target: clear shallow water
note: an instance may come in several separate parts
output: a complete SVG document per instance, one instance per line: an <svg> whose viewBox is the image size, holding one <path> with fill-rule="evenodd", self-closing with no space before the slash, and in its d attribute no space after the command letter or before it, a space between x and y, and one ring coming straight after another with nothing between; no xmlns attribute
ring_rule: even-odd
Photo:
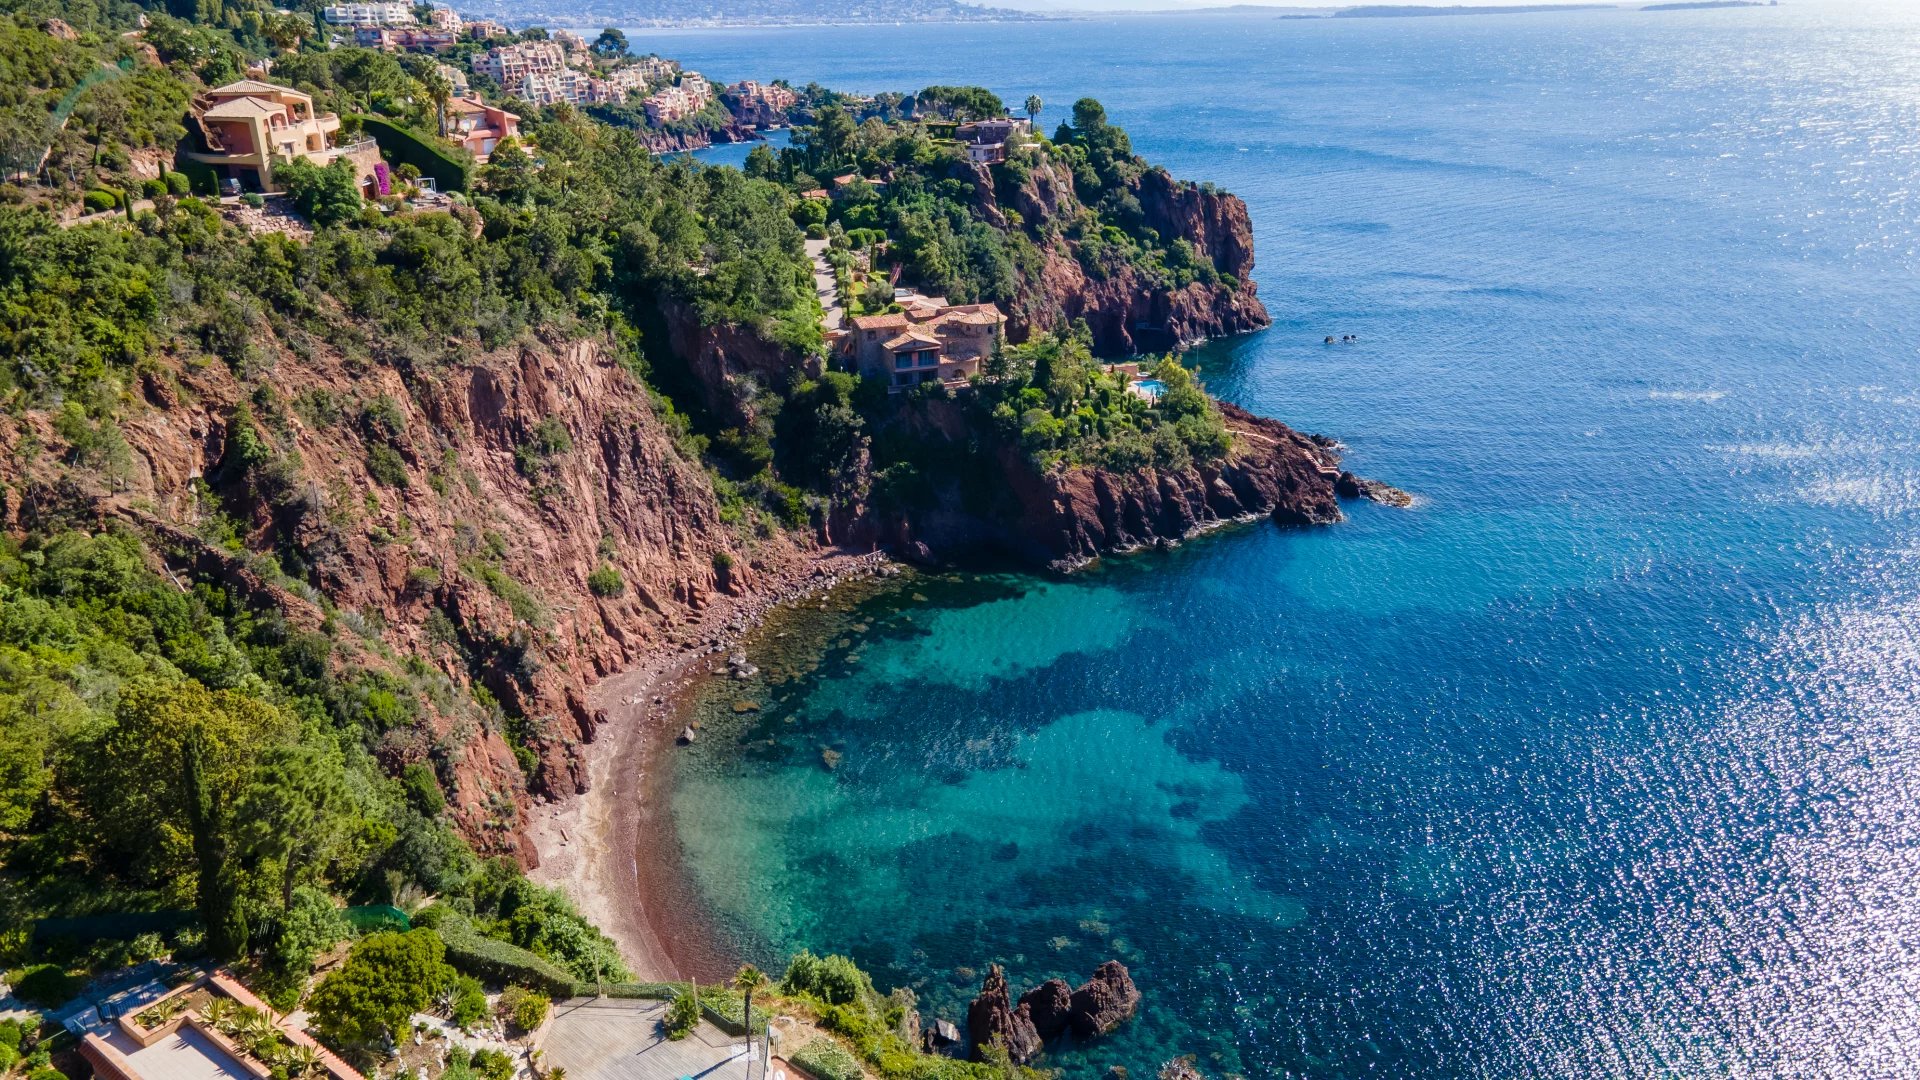
<svg viewBox="0 0 1920 1080"><path fill-rule="evenodd" d="M795 682L716 685L707 703L711 736L681 760L672 806L695 880L743 951L768 962L797 946L846 951L951 1017L993 959L1023 986L1122 955L1146 991L1148 1014L1111 1041L1052 1055L1078 1077L1119 1062L1143 1075L1177 1052L1247 1076L1920 1076L1920 668L1920 13L1901 5L1322 22L1180 18L1047 25L633 35L713 76L808 79L861 91L978 80L1013 100L1042 93L1051 127L1079 94L1099 96L1147 157L1242 194L1251 206L1271 331L1202 349L1199 364L1216 393L1348 443L1350 466L1418 493L1411 513L1362 506L1330 530L1247 527L1063 581L997 575L938 577L771 626L756 654Z"/></svg>

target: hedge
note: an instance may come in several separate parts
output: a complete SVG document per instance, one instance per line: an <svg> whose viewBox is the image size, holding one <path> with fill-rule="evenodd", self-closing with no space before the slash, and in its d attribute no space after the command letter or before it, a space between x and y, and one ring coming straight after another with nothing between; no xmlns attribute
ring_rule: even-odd
<svg viewBox="0 0 1920 1080"><path fill-rule="evenodd" d="M364 131L376 141L384 153L396 164L412 164L425 176L433 178L440 191L466 191L471 164L414 133L377 117L359 114L358 119Z"/></svg>
<svg viewBox="0 0 1920 1080"><path fill-rule="evenodd" d="M829 1038L816 1038L789 1057L792 1063L820 1080L861 1080L864 1073L858 1061L841 1045Z"/></svg>
<svg viewBox="0 0 1920 1080"><path fill-rule="evenodd" d="M35 922L32 934L32 945L37 954L56 941L64 940L81 943L104 940L127 941L146 933L167 934L198 921L193 911L177 910L170 911L121 913L42 919Z"/></svg>
<svg viewBox="0 0 1920 1080"><path fill-rule="evenodd" d="M578 989L572 974L550 961L515 945L479 935L464 919L445 918L436 928L445 945L447 962L460 971L485 981L514 984L544 991L557 998L574 996Z"/></svg>
<svg viewBox="0 0 1920 1080"><path fill-rule="evenodd" d="M219 180L218 173L212 165L181 155L176 156L173 171L186 177L192 193L196 194L214 196L219 194Z"/></svg>

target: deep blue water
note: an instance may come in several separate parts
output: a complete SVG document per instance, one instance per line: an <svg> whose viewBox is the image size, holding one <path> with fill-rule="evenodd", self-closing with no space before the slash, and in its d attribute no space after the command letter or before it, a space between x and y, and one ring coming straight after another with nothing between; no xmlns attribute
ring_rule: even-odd
<svg viewBox="0 0 1920 1080"><path fill-rule="evenodd" d="M1096 95L1149 159L1247 198L1273 328L1196 354L1214 392L1347 444L1349 466L1417 493L1411 512L1360 506L1332 529L1244 527L1060 581L1001 575L941 575L775 622L755 650L781 682L715 686L708 700L713 735L680 760L672 806L694 879L742 951L770 964L792 947L850 951L886 983L913 986L928 1011L954 1016L991 960L1022 986L1125 957L1148 997L1144 1016L1105 1044L1056 1050L1049 1062L1084 1078L1115 1062L1143 1076L1179 1052L1217 1076L1920 1076L1920 278L1920 11L1909 5L1792 5L1763 9L1336 21L1183 17L1011 26L632 33L633 40L722 79L784 77L866 91L965 81L1047 100L1050 128L1078 95Z"/></svg>

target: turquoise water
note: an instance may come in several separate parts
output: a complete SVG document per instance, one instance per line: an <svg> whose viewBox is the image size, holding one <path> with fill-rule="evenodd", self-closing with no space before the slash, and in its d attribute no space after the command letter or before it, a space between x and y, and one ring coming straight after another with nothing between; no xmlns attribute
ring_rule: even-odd
<svg viewBox="0 0 1920 1080"><path fill-rule="evenodd" d="M1321 22L1186 17L1049 25L658 34L643 41L714 76L810 79L859 91L978 80L1015 100L1040 92L1053 124L1076 95L1098 95L1147 156L1248 199L1273 328L1197 354L1216 393L1347 443L1349 466L1417 493L1411 512L1360 505L1332 529L1244 527L1064 580L982 573L924 578L772 625L754 651L780 679L714 687L705 739L681 757L672 807L695 882L741 951L767 963L796 946L845 951L952 1018L990 960L1022 986L1124 957L1146 993L1147 1014L1107 1042L1050 1055L1076 1078L1120 1062L1142 1076L1174 1053L1197 1053L1208 1072L1326 1077L1905 1076L1920 1068L1920 409L1920 13L1907 6L1790 5L1765 9Z"/></svg>

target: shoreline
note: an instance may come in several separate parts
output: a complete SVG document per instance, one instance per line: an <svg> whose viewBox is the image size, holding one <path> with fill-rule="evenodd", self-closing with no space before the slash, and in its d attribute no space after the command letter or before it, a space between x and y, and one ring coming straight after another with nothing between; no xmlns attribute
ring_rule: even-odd
<svg viewBox="0 0 1920 1080"><path fill-rule="evenodd" d="M730 976L736 961L706 924L696 891L680 860L669 814L662 812L665 770L655 767L660 752L674 745L673 719L682 714L686 698L708 674L712 657L724 653L776 609L851 581L881 573L894 562L883 553L828 550L803 555L776 574L771 588L715 602L692 627L690 643L664 642L640 663L600 681L589 693L589 708L605 709L608 719L587 751L588 792L532 808L528 828L541 861L529 878L567 893L583 916L612 938L639 981L669 981L690 975L706 979Z"/></svg>

